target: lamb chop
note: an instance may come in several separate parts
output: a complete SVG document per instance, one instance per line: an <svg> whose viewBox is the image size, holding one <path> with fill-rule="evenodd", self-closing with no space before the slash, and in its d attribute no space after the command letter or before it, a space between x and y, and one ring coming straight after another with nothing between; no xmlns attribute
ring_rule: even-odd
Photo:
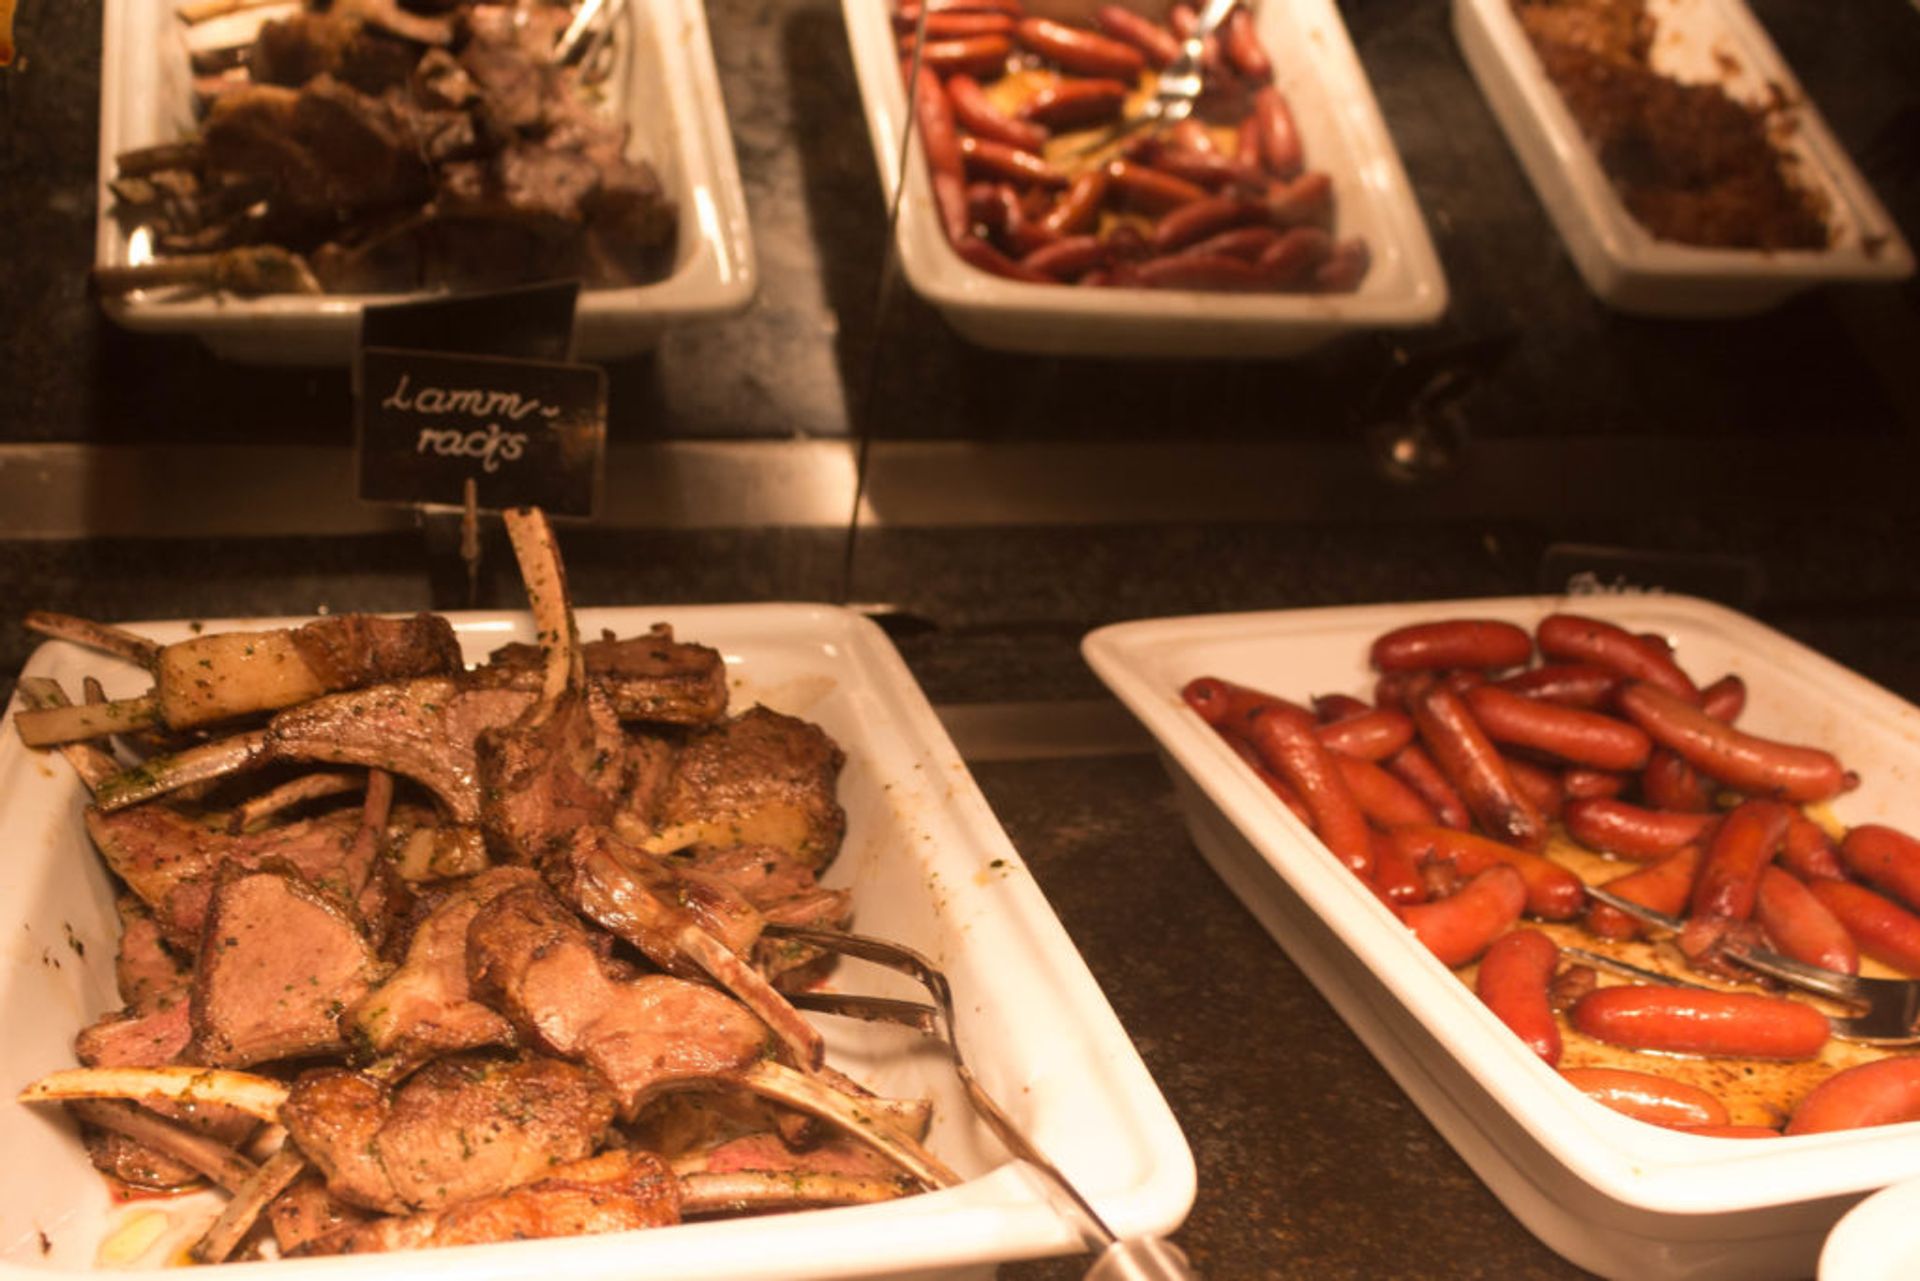
<svg viewBox="0 0 1920 1281"><path fill-rule="evenodd" d="M331 1194L349 1203L388 1214L438 1208L507 1190L561 1164L589 1156L600 1147L615 1114L614 1093L593 1073L563 1060L534 1056L512 1060L463 1053L433 1061L396 1088L382 1079L338 1067L305 1071L294 1083L281 1116L291 1139L326 1177Z"/></svg>

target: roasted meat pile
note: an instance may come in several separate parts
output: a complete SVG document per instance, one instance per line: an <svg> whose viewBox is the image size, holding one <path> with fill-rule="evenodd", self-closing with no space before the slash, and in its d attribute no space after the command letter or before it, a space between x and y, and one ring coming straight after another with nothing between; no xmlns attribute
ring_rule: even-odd
<svg viewBox="0 0 1920 1281"><path fill-rule="evenodd" d="M1649 60L1657 29L1642 0L1514 0L1514 9L1542 63L1630 213L1657 238L1705 247L1770 250L1826 248L1830 240L1819 198L1798 179L1770 134L1775 115L1737 101L1718 85L1679 82L1656 71Z"/></svg>
<svg viewBox="0 0 1920 1281"><path fill-rule="evenodd" d="M217 283L251 293L290 289L309 278L330 293L389 293L578 278L590 286L622 286L659 279L671 264L678 214L651 165L630 156L627 130L554 54L572 5L544 0L450 4L419 0L307 0L302 12L265 21L253 43L240 51L198 56L199 128L191 139L120 154L112 189L121 223L149 230L160 263L219 260L229 265ZM138 272L101 272L103 289L138 287L148 280Z"/></svg>
<svg viewBox="0 0 1920 1281"><path fill-rule="evenodd" d="M824 1063L820 1037L783 994L816 979L831 957L766 936L769 924L846 928L851 898L816 879L840 848L846 818L835 794L843 753L820 727L762 706L733 711L722 656L668 631L578 642L550 529L538 513L509 513L542 644L509 646L465 669L444 620L328 620L325 648L295 633L228 633L155 649L91 623L63 630L143 658L166 685L153 698L171 707L190 677L163 675L200 654L196 709L258 709L186 730L157 721L110 743L84 715L115 704L62 707L58 690L24 679L23 737L61 749L93 791L86 828L122 891L117 979L125 1007L79 1032L80 1069L43 1081L39 1094L73 1109L96 1166L130 1188L170 1190L212 1181L233 1197L194 1251L198 1259L359 1252L648 1227L702 1215L888 1199L954 1179L920 1144L931 1114L924 1100L878 1098ZM309 677L303 652L326 673L328 693L311 694Z"/></svg>

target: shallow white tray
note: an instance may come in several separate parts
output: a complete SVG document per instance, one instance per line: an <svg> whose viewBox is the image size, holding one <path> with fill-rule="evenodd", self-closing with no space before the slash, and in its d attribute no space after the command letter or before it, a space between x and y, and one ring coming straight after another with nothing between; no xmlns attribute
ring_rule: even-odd
<svg viewBox="0 0 1920 1281"><path fill-rule="evenodd" d="M1180 1130L1113 1012L997 822L895 649L868 619L830 606L768 605L580 610L582 632L639 633L658 620L726 655L737 709L756 702L818 722L847 752L839 797L849 816L846 845L825 879L853 889L856 928L918 948L951 977L963 1050L986 1087L1121 1234L1170 1233L1184 1218L1196 1189L1192 1158ZM938 1102L929 1146L968 1179L959 1187L890 1203L631 1233L390 1255L227 1265L221 1276L423 1279L451 1270L473 1281L542 1275L589 1281L660 1277L769 1281L850 1276L985 1275L994 1260L1071 1252L1078 1238L1026 1167L1010 1163L970 1112L943 1057L926 1039L902 1030L823 1018L830 1062L886 1094L932 1094ZM0 924L6 959L0 970L0 1154L0 1281L33 1281L95 1269L102 1239L158 1212L176 1241L207 1221L212 1197L115 1206L60 1111L10 1102L30 1079L73 1064L72 1037L81 1026L115 1007L113 961L117 931L109 883L79 823L84 794L64 760L22 748L9 720L0 748ZM508 641L533 639L526 615L452 614L470 661ZM38 648L25 669L78 689L81 676L116 664L61 642ZM898 978L854 963L835 982L850 989L923 997ZM131 625L161 641L184 638L184 624ZM125 668L108 693L137 693L145 678Z"/></svg>
<svg viewBox="0 0 1920 1281"><path fill-rule="evenodd" d="M1373 251L1372 267L1358 291L1346 295L1236 294L1040 285L1008 280L971 267L954 253L942 232L917 134L908 149L896 241L906 279L964 338L989 348L1050 354L1106 356L1259 357L1297 354L1350 331L1423 325L1436 321L1447 306L1447 286L1421 213L1366 76L1332 0L1262 0L1255 19L1300 129L1309 168L1327 171L1333 179L1338 236L1363 235ZM881 183L890 200L898 184L907 112L888 0L841 0ZM1028 11L1041 15L1057 11L1046 0L1030 0Z"/></svg>
<svg viewBox="0 0 1920 1281"><path fill-rule="evenodd" d="M1650 0L1648 9L1659 24L1652 55L1656 69L1684 81L1717 83L1742 102L1761 104L1782 93L1794 128L1787 144L1800 175L1829 201L1830 248L1772 252L1701 248L1655 239L1629 214L1537 57L1507 0L1452 0L1453 26L1466 61L1588 286L1604 301L1625 312L1669 316L1721 316L1760 312L1811 286L1827 282L1900 280L1913 273L1913 258L1906 242L1746 6L1738 0Z"/></svg>
<svg viewBox="0 0 1920 1281"><path fill-rule="evenodd" d="M672 326L741 312L757 289L757 268L743 191L721 97L704 7L698 0L633 0L622 22L623 41L608 96L631 129L633 154L652 162L679 213L678 245L669 276L659 282L628 288L583 291L575 313L574 356L585 361L614 359L649 350ZM186 30L162 0L107 0L104 19L96 263L115 266L129 262L129 240L111 213L115 156L124 149L186 138L193 130ZM106 314L125 327L142 332L195 334L221 356L238 361L302 365L345 364L354 356L362 307L429 295L221 296L181 297L177 291L150 290L102 301Z"/></svg>
<svg viewBox="0 0 1920 1281"><path fill-rule="evenodd" d="M1587 613L1671 638L1688 670L1705 680L1736 670L1751 691L1741 724L1753 731L1827 746L1862 775L1863 785L1833 805L1843 821L1920 826L1920 710L1748 617L1692 597L1531 597L1153 619L1112 625L1089 634L1083 648L1090 665L1157 739L1180 795L1189 828L1201 853L1317 986L1386 1069L1496 1195L1542 1241L1576 1264L1607 1276L1636 1278L1782 1278L1811 1275L1825 1233L1863 1194L1920 1173L1920 1124L1803 1137L1737 1141L1680 1134L1631 1120L1586 1099L1535 1056L1273 797L1179 696L1186 680L1211 674L1295 697L1341 691L1372 697L1366 648L1373 637L1399 624L1459 616L1505 618L1528 628L1555 608Z"/></svg>

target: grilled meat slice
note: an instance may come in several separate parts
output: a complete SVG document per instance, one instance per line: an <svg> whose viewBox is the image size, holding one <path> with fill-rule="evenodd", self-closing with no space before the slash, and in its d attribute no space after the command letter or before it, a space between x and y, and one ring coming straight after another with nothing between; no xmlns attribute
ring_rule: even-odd
<svg viewBox="0 0 1920 1281"><path fill-rule="evenodd" d="M603 699L592 688L582 692L568 691L552 703L537 703L513 725L483 732L476 748L483 828L492 847L516 863L535 866L561 849L576 831L608 821L620 804L635 771L628 742Z"/></svg>
<svg viewBox="0 0 1920 1281"><path fill-rule="evenodd" d="M619 639L610 633L580 646L588 683L603 690L615 714L623 721L703 726L718 721L727 711L728 689L724 659L718 651L704 645L675 641L669 625L657 624L645 635ZM516 643L495 649L481 673L531 671L540 666L543 657L538 646Z"/></svg>
<svg viewBox="0 0 1920 1281"><path fill-rule="evenodd" d="M468 929L480 908L505 891L538 882L538 874L527 868L503 867L485 871L456 886L415 928L400 968L345 1012L342 1022L356 1050L367 1057L392 1056L411 1062L459 1050L512 1043L513 1028L500 1014L470 997L467 975Z"/></svg>
<svg viewBox="0 0 1920 1281"><path fill-rule="evenodd" d="M115 968L117 990L130 1013L148 1013L185 999L191 974L189 965L165 943L159 924L150 909L136 896L124 893L116 896L116 911L122 924Z"/></svg>
<svg viewBox="0 0 1920 1281"><path fill-rule="evenodd" d="M235 1067L345 1049L339 1014L369 990L381 971L374 951L351 911L283 866L246 871L230 864L222 868L213 896L197 964L191 1003L193 1061L216 1067Z"/></svg>
<svg viewBox="0 0 1920 1281"><path fill-rule="evenodd" d="M609 976L585 926L544 887L530 886L505 892L481 909L469 930L469 977L476 995L505 1013L525 1039L553 1053L594 1066L613 1086L627 1117L655 1093L681 1084L721 1077L755 1063L766 1050L766 1029L750 1012L717 990L666 976L646 976L624 981Z"/></svg>
<svg viewBox="0 0 1920 1281"><path fill-rule="evenodd" d="M309 1171L302 1175L268 1205L266 1215L282 1255L291 1255L315 1240L365 1224L375 1217L372 1213L332 1196L324 1177Z"/></svg>
<svg viewBox="0 0 1920 1281"><path fill-rule="evenodd" d="M648 832L625 820L618 822L622 835L654 853L668 853L695 845L767 844L781 848L810 868L823 868L837 852L845 830L845 814L836 798L836 783L845 755L820 727L759 705L723 723L692 735L678 753L674 772L661 798L654 827Z"/></svg>
<svg viewBox="0 0 1920 1281"><path fill-rule="evenodd" d="M506 1192L437 1210L379 1220L313 1241L295 1253L306 1255L364 1253L594 1234L670 1225L679 1222L679 1185L662 1161L648 1153L618 1149L552 1170L547 1176Z"/></svg>
<svg viewBox="0 0 1920 1281"><path fill-rule="evenodd" d="M330 1192L348 1203L389 1213L438 1208L511 1189L565 1163L586 1158L598 1147L614 1116L614 1095L593 1072L550 1058L501 1059L464 1054L433 1061L395 1090L373 1077L335 1068L311 1070L296 1080L282 1115L292 1139L327 1177Z"/></svg>

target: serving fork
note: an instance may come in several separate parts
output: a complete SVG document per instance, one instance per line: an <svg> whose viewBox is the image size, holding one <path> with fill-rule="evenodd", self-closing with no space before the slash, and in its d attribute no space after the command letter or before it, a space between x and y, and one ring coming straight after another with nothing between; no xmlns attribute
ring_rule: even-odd
<svg viewBox="0 0 1920 1281"><path fill-rule="evenodd" d="M1240 0L1207 0L1187 38L1180 43L1178 55L1157 74L1154 92L1136 110L1091 139L1072 148L1070 154L1079 155L1106 147L1146 129L1170 127L1191 116L1205 87L1203 61L1206 42L1224 22Z"/></svg>
<svg viewBox="0 0 1920 1281"><path fill-rule="evenodd" d="M1812 965L1736 939L1723 944L1722 955L1746 968L1846 1006L1852 1013L1827 1016L1834 1036L1847 1040L1882 1045L1920 1044L1920 981L1859 976ZM1686 921L1598 887L1588 886L1587 894L1647 924L1678 934ZM1566 948L1566 953L1590 964L1664 985L1700 988L1706 987L1582 949Z"/></svg>
<svg viewBox="0 0 1920 1281"><path fill-rule="evenodd" d="M968 1066L959 1047L950 985L945 975L921 954L900 944L848 932L769 923L763 934L878 964L916 980L930 995L932 1003L847 993L807 992L788 995L796 1008L911 1027L940 1042L976 1113L1011 1153L1034 1168L1078 1214L1080 1236L1094 1255L1087 1281L1191 1281L1194 1275L1180 1248L1158 1237L1120 1238L1064 1174L1038 1148L989 1095Z"/></svg>

